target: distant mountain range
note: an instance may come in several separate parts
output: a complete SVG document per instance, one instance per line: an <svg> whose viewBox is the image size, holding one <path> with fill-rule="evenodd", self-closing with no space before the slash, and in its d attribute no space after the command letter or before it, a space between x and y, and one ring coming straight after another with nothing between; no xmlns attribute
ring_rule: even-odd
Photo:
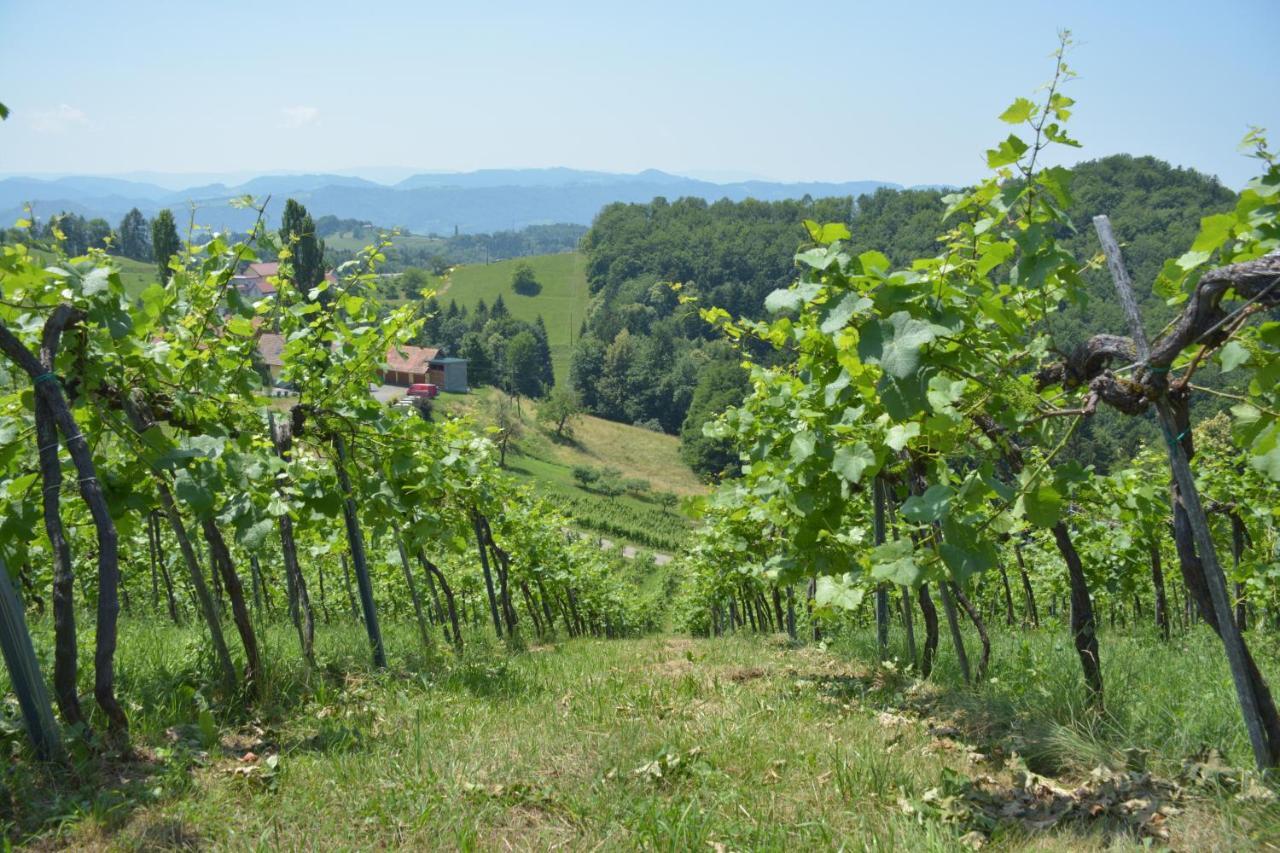
<svg viewBox="0 0 1280 853"><path fill-rule="evenodd" d="M63 211L104 218L114 225L134 206L150 217L163 208L171 208L180 222L186 222L189 205L197 205L197 223L217 228L246 230L255 218L253 211L233 207L229 200L248 194L260 200L270 197L267 213L274 224L286 198L297 198L317 217L327 214L405 228L414 233L475 233L519 229L529 225L562 222L589 225L600 208L612 202L648 202L659 196L674 200L680 197L775 200L804 197L857 196L884 187L901 188L896 184L878 181L784 183L759 180L717 183L650 170L629 174L552 168L544 169L490 169L461 173L420 173L388 185L358 177L332 174L288 174L256 176L236 185L210 183L175 190L147 181L95 176L71 176L52 179L18 176L0 179L0 224L6 226L22 216L24 204L31 202L39 219Z"/></svg>

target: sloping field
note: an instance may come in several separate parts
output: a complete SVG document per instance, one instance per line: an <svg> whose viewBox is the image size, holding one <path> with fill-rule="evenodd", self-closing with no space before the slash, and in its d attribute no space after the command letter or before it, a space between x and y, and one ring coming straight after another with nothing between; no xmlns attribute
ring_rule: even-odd
<svg viewBox="0 0 1280 853"><path fill-rule="evenodd" d="M535 256L486 264L458 266L439 288L438 297L444 306L452 299L460 306L472 308L482 300L490 306L500 294L514 317L531 322L540 314L546 325L557 384L567 382L572 343L576 338L586 313L589 295L585 274L585 258L579 252ZM530 263L542 289L536 296L522 296L511 289L512 276L519 263Z"/></svg>

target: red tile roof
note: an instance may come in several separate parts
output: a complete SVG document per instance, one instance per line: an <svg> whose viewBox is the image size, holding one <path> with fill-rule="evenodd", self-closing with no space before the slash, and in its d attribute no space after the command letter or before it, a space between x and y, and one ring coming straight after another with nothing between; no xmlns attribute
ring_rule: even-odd
<svg viewBox="0 0 1280 853"><path fill-rule="evenodd" d="M413 346L404 346L398 351L394 346L388 349L383 367L387 370L406 373L427 373L429 362L437 358L440 352L439 348L428 348ZM259 336L258 348L265 364L271 367L283 366L282 355L286 340L282 335L273 333L263 333Z"/></svg>
<svg viewBox="0 0 1280 853"><path fill-rule="evenodd" d="M245 271L245 275L252 277L264 278L277 275L279 270L279 262L258 262L256 263L250 263Z"/></svg>
<svg viewBox="0 0 1280 853"><path fill-rule="evenodd" d="M399 352L395 347L389 348L386 357L385 367L392 371L412 373L425 373L429 362L438 356L439 348L426 348L414 346L403 346Z"/></svg>

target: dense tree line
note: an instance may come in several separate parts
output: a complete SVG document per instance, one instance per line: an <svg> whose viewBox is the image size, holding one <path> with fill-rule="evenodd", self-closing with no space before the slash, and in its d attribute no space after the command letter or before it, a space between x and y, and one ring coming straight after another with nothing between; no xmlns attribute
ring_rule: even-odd
<svg viewBox="0 0 1280 853"><path fill-rule="evenodd" d="M16 227L0 229L0 243L16 244L30 242L33 237L40 242L61 244L61 248L70 258L84 255L91 249L105 250L109 253L141 261L153 260L151 225L137 208L132 208L115 229L104 219L97 217L87 219L79 214L63 211L42 220L33 219L32 230ZM172 213L166 210L161 215L167 215L172 223Z"/></svg>
<svg viewBox="0 0 1280 853"><path fill-rule="evenodd" d="M587 229L577 224L559 223L528 226L520 230L478 234L428 235L426 240L393 243L386 251L386 262L381 269L391 274L419 267L441 276L453 265L468 263L486 263L513 258L570 251L576 248ZM321 237L341 233L350 234L358 238L371 240L387 230L365 222L326 216L317 221L317 230ZM356 257L353 250L328 248L325 256L332 267Z"/></svg>
<svg viewBox="0 0 1280 853"><path fill-rule="evenodd" d="M712 344L696 309L714 304L738 316L760 318L766 294L794 276L794 251L805 239L802 220L848 223L851 251L879 250L897 265L936 252L949 191L885 189L851 200L844 198L771 203L656 199L650 204L614 204L603 210L582 242L588 257L588 280L597 300L572 359L575 386L589 412L613 419L652 425L685 438L687 459L703 474L721 472L728 456L701 435L701 424L739 390L732 370L701 370L708 361L737 358ZM1231 208L1236 195L1211 177L1152 158L1115 155L1054 173L1070 187L1072 202L1067 211L1076 228L1061 226L1057 239L1080 259L1092 257L1088 218L1103 211L1113 216L1137 281L1155 281L1171 246L1190 244L1203 217ZM1060 305L1052 318L1054 346L1065 352L1098 328L1122 333L1125 321L1102 268L1086 268L1080 300ZM1068 449L1076 459L1106 467L1153 429L1150 422L1105 412L1083 426ZM1163 294L1149 290L1138 296L1154 332L1175 313ZM676 282L697 301L682 305L667 282ZM690 411L699 384L705 403Z"/></svg>
<svg viewBox="0 0 1280 853"><path fill-rule="evenodd" d="M554 386L549 339L541 314L531 323L513 318L500 294L490 307L482 298L473 311L451 300L444 309L433 296L425 304L426 318L417 339L420 345L441 347L450 355L468 359L468 378L473 386L494 385L511 394L535 398L544 396Z"/></svg>
<svg viewBox="0 0 1280 853"><path fill-rule="evenodd" d="M696 311L699 305L724 305L748 314L757 313L765 295L789 280L793 269L791 257L803 233L799 222L808 218L847 220L851 199L735 203L725 200L711 204L690 197L672 203L659 197L649 204L617 204L604 208L583 242L595 307L585 324L572 359L572 379L586 409L595 414L672 433L681 432L696 394L708 398L723 395L723 383L740 384L732 370L712 369L716 364L733 364L737 357L732 347L715 339ZM700 471L715 475L721 455L702 448L692 454ZM697 299L683 304L669 282L679 282L680 292ZM700 433L700 423L687 428L687 434Z"/></svg>

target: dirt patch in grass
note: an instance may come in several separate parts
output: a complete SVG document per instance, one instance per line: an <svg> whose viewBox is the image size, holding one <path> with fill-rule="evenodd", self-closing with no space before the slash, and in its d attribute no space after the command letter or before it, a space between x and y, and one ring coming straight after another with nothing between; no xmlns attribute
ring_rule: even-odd
<svg viewBox="0 0 1280 853"><path fill-rule="evenodd" d="M691 638L681 637L673 637L665 640L662 646L662 650L668 654L684 656L693 652L697 645Z"/></svg>
<svg viewBox="0 0 1280 853"><path fill-rule="evenodd" d="M207 846L207 841L196 831L180 819L158 815L154 816L144 814L132 823L124 835L129 845L144 850L197 850Z"/></svg>
<svg viewBox="0 0 1280 853"><path fill-rule="evenodd" d="M741 667L730 670L727 675L728 680L738 683L742 683L766 677L766 670L758 666L751 667Z"/></svg>
<svg viewBox="0 0 1280 853"><path fill-rule="evenodd" d="M694 668L691 662L683 658L665 660L651 664L645 669L663 678L674 679L693 672Z"/></svg>

